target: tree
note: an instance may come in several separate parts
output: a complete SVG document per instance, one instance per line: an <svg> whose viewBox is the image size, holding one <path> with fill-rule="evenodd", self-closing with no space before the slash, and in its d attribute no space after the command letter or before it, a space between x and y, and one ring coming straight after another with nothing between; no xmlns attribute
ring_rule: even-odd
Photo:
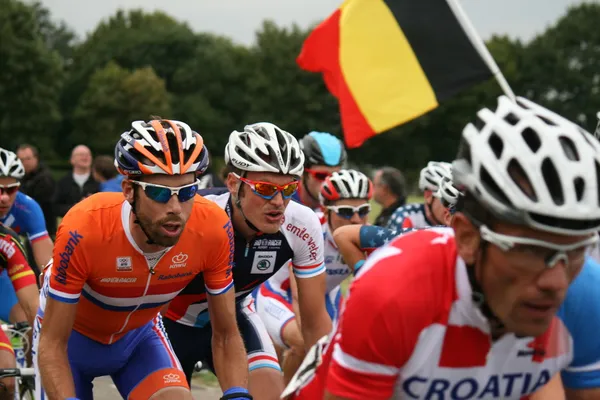
<svg viewBox="0 0 600 400"><path fill-rule="evenodd" d="M73 115L74 131L71 137L70 146L80 143L85 143L96 152L107 154L113 154L115 144L121 133L129 129L132 121L137 120L148 120L153 115L169 118L170 111L168 95L164 82L155 73L151 67L142 68L131 72L122 68L114 62L110 62L105 67L94 74Z"/></svg>
<svg viewBox="0 0 600 400"><path fill-rule="evenodd" d="M63 61L63 66L67 66L71 64L74 47L74 43L77 41L77 36L73 30L67 26L65 22L61 21L57 24L52 19L49 10L43 6L40 2L34 2L32 7L36 17L38 31L44 42L46 47L57 52L61 57Z"/></svg>
<svg viewBox="0 0 600 400"><path fill-rule="evenodd" d="M60 59L57 53L46 47L36 27L34 9L16 0L0 0L0 72L0 136L2 136L2 146L11 148L25 141L34 141L42 148L49 148L52 143L52 134L60 118L58 102L64 75Z"/></svg>

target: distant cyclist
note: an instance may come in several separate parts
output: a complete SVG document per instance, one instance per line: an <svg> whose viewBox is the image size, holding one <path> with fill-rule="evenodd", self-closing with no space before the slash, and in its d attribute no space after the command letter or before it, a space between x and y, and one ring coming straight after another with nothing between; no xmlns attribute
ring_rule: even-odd
<svg viewBox="0 0 600 400"><path fill-rule="evenodd" d="M33 254L28 254L31 268L38 274L37 266L45 266L52 256L53 243L47 232L43 211L36 201L19 191L20 181L25 173L23 165L14 152L0 148L0 223L16 232L17 234L25 236L29 240ZM26 315L15 295L13 286L6 272L1 272L0 277L0 318L9 318L4 321L17 322L25 320Z"/></svg>
<svg viewBox="0 0 600 400"><path fill-rule="evenodd" d="M233 274L238 305L237 320L248 354L249 382L250 393L257 399L277 399L283 389L283 379L275 350L262 322L256 313L253 298L247 294L275 274L281 267L285 268L290 260L297 280L300 312L303 319L302 331L308 348L331 329L331 321L324 306L325 286L325 267L323 261L323 237L317 215L308 208L290 200L298 187L298 180L302 175L304 160L297 141L291 134L270 123L254 123L231 133L225 151L225 160L230 172L226 178L227 189L199 192L226 211L232 220L235 250ZM174 348L189 381L197 360L213 369L215 359L210 347L214 328L213 315L208 315L203 280L200 275L172 301L165 317L165 326ZM221 379L219 370L216 376Z"/></svg>
<svg viewBox="0 0 600 400"><path fill-rule="evenodd" d="M34 356L36 370L50 399L77 398L83 400L92 399L92 380L99 376L109 375L124 399L193 399L188 384L165 333L159 310L170 301L196 276L201 274L206 288L207 306L213 317L212 351L221 386L227 399L251 399L245 387L247 383L246 353L236 323L232 275L233 259L233 230L227 215L215 204L198 196L196 174L206 169L208 158L201 136L183 122L157 119L148 122L134 121L130 130L122 134L115 148L115 164L125 177L122 185L123 193L97 193L79 202L68 211L58 229L53 262L46 270L34 335Z"/></svg>
<svg viewBox="0 0 600 400"><path fill-rule="evenodd" d="M352 271L344 262L333 239L332 233L340 227L352 224L364 224L368 222L373 186L371 182L363 173L353 170L341 170L326 178L321 186L320 195L320 203L325 211L322 217L322 228L324 239L324 250L327 279L327 293L325 297L325 306L332 320L336 319L341 298L340 283L350 275ZM286 383L290 380L305 356L305 346L301 329L301 319L297 316L295 281L288 268L283 268L262 285L255 295L257 311L264 323L280 355L286 350L282 364Z"/></svg>
<svg viewBox="0 0 600 400"><path fill-rule="evenodd" d="M439 198L435 196L442 178L452 178L451 165L445 162L430 161L425 168L421 169L419 181L419 189L423 191L424 203L408 204L399 208L393 213L388 222L387 228L398 231L409 228L422 228L430 226L444 225L444 209Z"/></svg>
<svg viewBox="0 0 600 400"><path fill-rule="evenodd" d="M318 132L313 131L303 137L300 141L300 147L303 152L305 157L304 172L301 180L299 189L292 199L299 202L314 210L318 210L320 206L319 201L319 195L320 187L323 181L334 172L344 168L347 160L347 154L342 141L330 133Z"/></svg>
<svg viewBox="0 0 600 400"><path fill-rule="evenodd" d="M36 276L29 266L26 258L24 249L19 241L16 233L8 228L0 224L0 270L7 272L9 281L12 283L13 289L8 293L2 293L5 302L9 296L15 299L11 299L11 303L20 303L27 317L27 322L33 327L33 320L37 311L38 305L38 287L36 281ZM15 357L11 342L2 329L0 329L0 368L15 368L16 364ZM0 380L0 399L14 399L14 378L5 378ZM0 316L1 320L8 321L8 316Z"/></svg>
<svg viewBox="0 0 600 400"><path fill-rule="evenodd" d="M386 244L399 235L415 230L415 228L408 228L397 231L386 228L370 225L348 225L341 227L334 232L333 238L339 252L348 265L353 266L354 273L358 272L364 263L367 255L376 249ZM449 177L443 177L434 196L439 199L444 207L444 224L450 226L456 211L457 204L462 195L452 182ZM421 229L434 228L432 227L426 227Z"/></svg>
<svg viewBox="0 0 600 400"><path fill-rule="evenodd" d="M588 247L597 241L600 218L598 186L600 157L600 144L575 124L532 102L519 98L515 102L502 95L495 111L484 109L478 112L480 125L468 124L463 131L460 151L452 166L454 183L465 192L450 228L435 228L419 230L402 235L371 255L354 280L342 312L340 323L321 360L317 350L290 387L296 399L324 399L479 398L521 399L537 391L561 370L568 399L596 399L600 394L600 356L597 343L590 333L600 329L600 292L596 289L600 278L600 266L585 258ZM584 277L568 287L582 269Z"/></svg>

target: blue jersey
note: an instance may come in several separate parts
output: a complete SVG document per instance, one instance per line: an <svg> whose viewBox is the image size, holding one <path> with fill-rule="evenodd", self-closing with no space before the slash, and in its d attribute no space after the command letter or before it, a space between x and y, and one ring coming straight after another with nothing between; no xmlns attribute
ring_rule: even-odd
<svg viewBox="0 0 600 400"><path fill-rule="evenodd" d="M20 235L26 235L32 243L38 240L46 238L49 236L46 228L46 224L43 213L40 206L35 200L21 192L17 192L15 201L8 213L4 217L0 218L0 222L4 225L10 228Z"/></svg>

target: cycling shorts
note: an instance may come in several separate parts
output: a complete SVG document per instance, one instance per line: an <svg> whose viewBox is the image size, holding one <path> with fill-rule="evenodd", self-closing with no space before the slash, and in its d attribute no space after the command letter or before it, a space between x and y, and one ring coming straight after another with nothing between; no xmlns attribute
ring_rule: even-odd
<svg viewBox="0 0 600 400"><path fill-rule="evenodd" d="M212 330L210 323L202 327L192 327L178 323L166 317L164 323L169 339L186 375L189 383L196 363L200 361L214 373L214 367L211 348ZM265 368L270 368L281 371L275 350L270 338L261 320L256 313L254 306L254 299L248 295L237 307L237 322L248 356L249 371Z"/></svg>
<svg viewBox="0 0 600 400"><path fill-rule="evenodd" d="M0 274L0 320L1 320L7 323L10 322L9 318L11 310L18 302L18 300L11 280L8 276L7 270L3 270Z"/></svg>
<svg viewBox="0 0 600 400"><path fill-rule="evenodd" d="M97 342L73 330L68 343L68 357L75 385L77 398L83 400L93 400L92 382L95 377L110 375L120 395L125 399L134 400L146 400L159 390L166 387L183 387L189 389L180 366L167 338L162 321L160 314L143 326L129 332L113 344L108 345ZM35 321L33 355L36 378L36 398L44 400L46 395L41 392L41 381L37 359L38 345L42 319L39 311Z"/></svg>
<svg viewBox="0 0 600 400"><path fill-rule="evenodd" d="M292 299L291 290L283 291L277 291L272 288L270 283L267 281L252 293L255 298L255 304L257 312L265 326L269 335L277 346L283 348L289 348L283 338L283 330L290 322L295 320L295 315L292 304ZM337 318L341 301L341 288L338 286L325 295L325 303L327 311L334 324Z"/></svg>

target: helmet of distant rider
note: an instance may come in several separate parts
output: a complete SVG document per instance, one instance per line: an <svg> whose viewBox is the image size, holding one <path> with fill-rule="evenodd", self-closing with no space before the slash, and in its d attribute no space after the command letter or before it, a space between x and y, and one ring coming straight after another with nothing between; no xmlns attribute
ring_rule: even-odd
<svg viewBox="0 0 600 400"><path fill-rule="evenodd" d="M440 199L444 207L454 210L460 196L462 195L460 191L453 185L453 181L447 177L443 177L438 186L438 190L434 194L434 196Z"/></svg>
<svg viewBox="0 0 600 400"><path fill-rule="evenodd" d="M295 137L272 123L262 122L244 126L244 131L233 131L230 135L228 142L225 148L225 163L246 172L270 172L299 177L302 175L304 166L304 156Z"/></svg>
<svg viewBox="0 0 600 400"><path fill-rule="evenodd" d="M20 160L15 153L4 149L0 147L0 176L9 177L19 180L23 178L25 174L24 166Z"/></svg>
<svg viewBox="0 0 600 400"><path fill-rule="evenodd" d="M208 152L200 135L192 130L186 123L180 121L160 119L154 119L147 122L141 121L133 121L130 130L123 133L115 148L115 165L121 174L128 176L135 176L157 174L180 175L193 172L200 174L206 170L209 164Z"/></svg>
<svg viewBox="0 0 600 400"><path fill-rule="evenodd" d="M300 145L305 157L305 166L308 168L315 165L321 165L331 167L344 167L347 160L347 152L341 140L329 133L319 132L313 131L303 137L300 141Z"/></svg>
<svg viewBox="0 0 600 400"><path fill-rule="evenodd" d="M419 180L419 189L422 191L429 190L435 193L438 189L441 179L445 178L452 179L452 172L450 163L444 162L430 161L425 168L421 169Z"/></svg>
<svg viewBox="0 0 600 400"><path fill-rule="evenodd" d="M600 143L590 134L574 123L545 108L519 96L515 101L500 95L495 111L485 108L478 111L476 122L468 124L463 130L459 153L452 165L454 185L473 196L480 205L491 212L498 219L544 231L566 235L580 235L600 230Z"/></svg>
<svg viewBox="0 0 600 400"><path fill-rule="evenodd" d="M319 197L321 204L328 204L335 201L345 199L365 199L370 200L373 193L373 184L367 176L361 172L351 169L334 172L324 180L321 186Z"/></svg>

